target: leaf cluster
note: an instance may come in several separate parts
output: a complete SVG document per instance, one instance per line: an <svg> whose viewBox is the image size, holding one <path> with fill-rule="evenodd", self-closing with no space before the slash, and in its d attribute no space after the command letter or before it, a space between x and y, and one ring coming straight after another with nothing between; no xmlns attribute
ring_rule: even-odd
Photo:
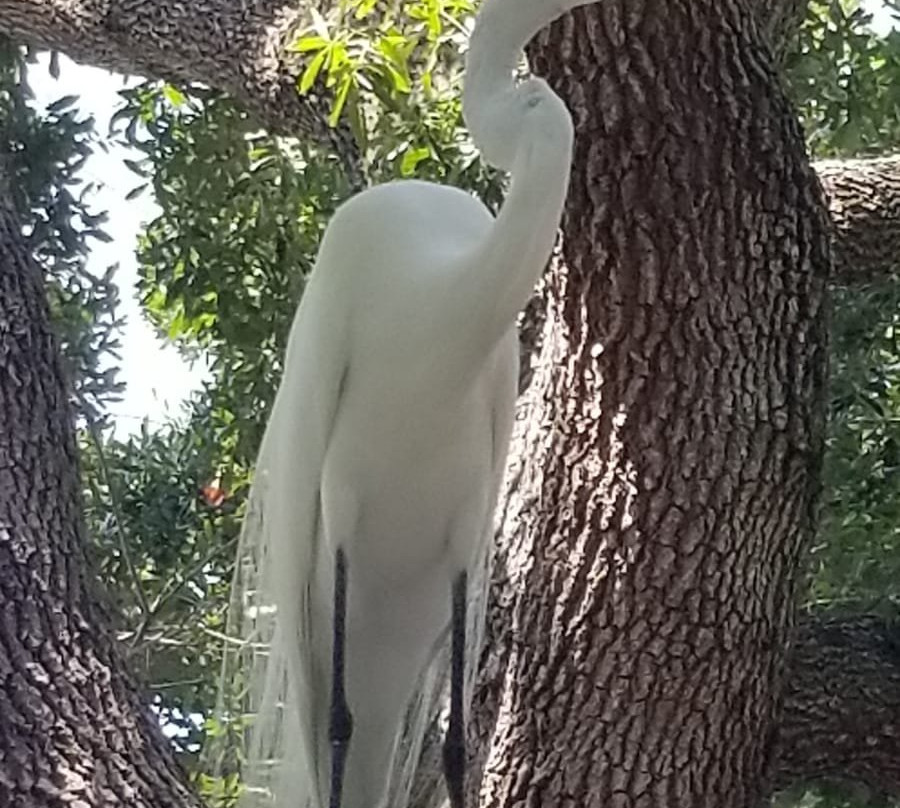
<svg viewBox="0 0 900 808"><path fill-rule="evenodd" d="M215 384L208 392L215 399L218 421L240 431L245 461L251 461L259 441L265 412L277 386L289 326L325 224L349 189L334 157L261 132L241 109L223 96L196 88L187 96L168 86L148 83L127 92L117 119L128 122L123 134L145 157L130 166L152 188L161 212L140 238L138 249L142 301L149 320L188 355L201 351L210 358Z"/></svg>
<svg viewBox="0 0 900 808"><path fill-rule="evenodd" d="M324 16L313 10L313 26L298 38L293 48L306 56L306 66L297 85L301 93L309 92L319 76L335 95L330 118L334 124L342 114L347 117L372 181L411 177L447 183L475 191L490 207L499 204L501 185L497 176L483 167L462 125L460 96L465 52L475 9L470 0L416 0L410 3L387 3L374 0L341 0Z"/></svg>
<svg viewBox="0 0 900 808"><path fill-rule="evenodd" d="M871 29L872 15L866 12L858 0L810 0L804 22L786 60L786 73L791 94L805 128L810 149L817 156L865 156L895 150L900 143L900 32L894 31L883 37ZM896 11L897 3L890 2L885 4Z"/></svg>
<svg viewBox="0 0 900 808"><path fill-rule="evenodd" d="M0 171L23 227L31 253L44 270L52 316L72 385L75 410L99 421L106 406L121 392L115 369L121 320L117 314L118 291L113 281L114 266L97 276L86 267L91 242L110 240L102 227L107 214L93 212L89 202L94 187L81 181L79 173L96 145L93 119L79 115L73 96L62 97L38 114L29 103L32 96L27 80L29 63L20 48L4 40L0 41L0 140L3 144Z"/></svg>
<svg viewBox="0 0 900 808"><path fill-rule="evenodd" d="M824 507L821 527L809 557L809 589L804 607L809 611L876 612L895 618L900 602L900 373L900 299L895 280L887 279L864 288L832 289L831 384L824 485ZM788 84L804 124L812 153L830 157L880 155L897 150L900 137L900 33L879 36L870 29L871 18L856 0L812 0L797 43L787 62ZM798 788L778 797L777 806L803 808L856 808L883 804L849 784L830 783L814 789ZM885 4L897 11L896 2Z"/></svg>
<svg viewBox="0 0 900 808"><path fill-rule="evenodd" d="M196 406L187 425L172 422L151 433L147 428L123 441L95 434L83 434L81 453L85 483L84 513L92 538L93 555L116 619L116 630L132 670L153 695L153 705L177 749L188 765L198 751L203 735L202 717L209 712L216 698L231 570L240 524L240 511L250 478L225 467L230 447L219 444L220 435L208 428L209 413Z"/></svg>

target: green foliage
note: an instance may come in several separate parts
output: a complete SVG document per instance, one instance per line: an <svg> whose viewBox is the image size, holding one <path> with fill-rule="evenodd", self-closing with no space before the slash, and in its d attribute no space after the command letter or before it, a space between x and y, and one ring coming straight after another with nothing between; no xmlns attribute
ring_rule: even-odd
<svg viewBox="0 0 900 808"><path fill-rule="evenodd" d="M864 288L832 290L831 404L825 484L826 502L822 531L811 553L810 608L894 609L900 597L897 581L900 570L900 409L900 296L892 277ZM871 17L861 11L857 0L812 1L798 44L788 61L788 77L805 122L810 143L821 154L844 156L888 152L897 147L900 125L900 33L880 37L870 30Z"/></svg>
<svg viewBox="0 0 900 808"><path fill-rule="evenodd" d="M62 97L39 115L29 106L26 61L19 49L3 39L0 43L0 140L4 145L0 161L8 179L12 201L21 219L31 251L45 272L52 315L73 386L75 410L98 421L106 405L121 391L111 361L115 359L121 323L117 315L118 292L113 280L113 266L99 277L86 270L86 260L92 240L109 241L109 236L100 228L107 215L91 212L87 199L93 188L82 184L77 174L92 151L95 138L92 119L79 117L73 97Z"/></svg>
<svg viewBox="0 0 900 808"><path fill-rule="evenodd" d="M833 289L831 364L831 400L825 469L825 500L821 527L809 557L810 586L804 607L810 612L878 613L895 619L900 605L900 304L900 291L889 281L869 288ZM853 784L830 784L809 790L799 787L780 797L777 808L861 808L887 805L866 796Z"/></svg>
<svg viewBox="0 0 900 808"><path fill-rule="evenodd" d="M197 406L187 424L169 424L154 433L146 430L123 441L86 433L81 448L85 487L85 517L93 542L95 560L118 621L116 628L133 670L154 695L156 709L188 766L204 735L194 716L206 714L215 702L224 633L224 619L232 565L248 477L229 464L229 445L218 442L221 435L209 428L209 413Z"/></svg>
<svg viewBox="0 0 900 808"><path fill-rule="evenodd" d="M412 176L472 189L490 206L497 206L501 187L496 175L484 169L462 126L460 94L465 50L475 5L467 0L423 0L402 4L382 4L369 0L343 0L332 7L326 19L314 11L314 26L300 36L294 48L308 57L299 85L300 93L308 92L319 75L334 93L332 121L345 112L373 181Z"/></svg>
<svg viewBox="0 0 900 808"><path fill-rule="evenodd" d="M276 387L289 326L325 224L348 189L335 158L261 133L233 103L216 94L197 90L188 98L163 85L144 84L129 92L119 118L129 120L125 136L147 156L142 164L131 166L151 181L162 214L149 225L140 242L141 287L147 315L163 334L189 352L203 349L211 359L213 373L218 383L213 393L218 421L239 431L245 460L252 459L261 436L264 414Z"/></svg>
<svg viewBox="0 0 900 808"><path fill-rule="evenodd" d="M818 156L846 156L884 153L897 147L900 142L900 31L881 37L873 33L870 26L872 16L863 11L858 0L811 0L803 27L786 63L789 86L806 130L811 151Z"/></svg>
<svg viewBox="0 0 900 808"><path fill-rule="evenodd" d="M826 505L823 527L812 554L813 574L810 602L819 606L882 609L892 614L900 603L900 304L900 290L890 285L870 289L834 290L831 415L826 468Z"/></svg>
<svg viewBox="0 0 900 808"><path fill-rule="evenodd" d="M773 800L773 808L885 808L884 801L872 797L866 788L856 784L846 783L826 783L811 791L798 787L780 795Z"/></svg>

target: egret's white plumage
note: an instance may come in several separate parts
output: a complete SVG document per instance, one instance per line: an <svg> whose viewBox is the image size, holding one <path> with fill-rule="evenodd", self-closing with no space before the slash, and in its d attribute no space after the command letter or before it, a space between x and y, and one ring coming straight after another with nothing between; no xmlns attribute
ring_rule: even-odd
<svg viewBox="0 0 900 808"><path fill-rule="evenodd" d="M512 172L512 187L496 221L482 204L461 190L415 181L391 183L365 191L339 208L328 227L289 337L284 373L260 452L236 573L236 627L252 640L248 687L255 714L243 777L249 786L241 806L323 808L328 804L331 752L329 741L335 553L342 547L347 564L346 693L354 724L344 779L343 808L382 808L389 787L392 808L405 808L410 777L436 692L445 678L436 653L446 638L453 583L462 571L482 569L511 430L518 368L515 323L551 253L567 188L572 139L571 118L561 101L540 78L514 86L511 73L526 41L553 18L588 0L487 0L477 21L467 61L463 110L474 140L490 163ZM469 672L477 662L486 580L478 577L469 614ZM404 716L406 736L401 755L394 754Z"/></svg>

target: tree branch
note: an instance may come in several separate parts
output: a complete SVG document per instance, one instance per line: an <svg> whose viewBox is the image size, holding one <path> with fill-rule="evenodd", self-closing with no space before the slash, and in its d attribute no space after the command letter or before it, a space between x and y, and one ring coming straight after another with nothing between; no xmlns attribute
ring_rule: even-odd
<svg viewBox="0 0 900 808"><path fill-rule="evenodd" d="M875 615L846 618L814 618L802 621L798 628L787 677L784 711L775 768L776 783L779 789L818 778L861 782L880 795L900 796L900 626Z"/></svg>
<svg viewBox="0 0 900 808"><path fill-rule="evenodd" d="M122 73L143 75L185 85L196 81L226 92L243 103L271 132L314 138L334 149L343 162L353 187L362 187L363 179L355 144L346 126L335 129L326 123L331 103L327 93L299 95L296 86L300 59L286 50L295 34L306 22L305 9L294 0L200 0L188 2L184 0L0 0L0 32L17 42L61 51L75 60Z"/></svg>
<svg viewBox="0 0 900 808"><path fill-rule="evenodd" d="M833 245L835 268L835 280L846 285L864 283L898 274L898 257L900 253L900 157L861 160L821 161L816 163L815 168L826 192L834 225Z"/></svg>

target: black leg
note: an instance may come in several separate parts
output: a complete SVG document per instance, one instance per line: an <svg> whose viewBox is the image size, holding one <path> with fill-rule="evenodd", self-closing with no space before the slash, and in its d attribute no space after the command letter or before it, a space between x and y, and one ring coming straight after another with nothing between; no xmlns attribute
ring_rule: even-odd
<svg viewBox="0 0 900 808"><path fill-rule="evenodd" d="M444 774L450 801L451 808L464 808L465 767L466 761L465 738L465 726L463 696L465 667L467 573L463 570L454 582L452 589L452 606L451 693L449 725L443 748L443 758Z"/></svg>
<svg viewBox="0 0 900 808"><path fill-rule="evenodd" d="M335 564L333 632L332 679L332 693L329 736L332 751L331 776L330 808L340 808L342 799L343 777L349 743L352 733L352 718L346 701L345 688L345 636L347 577L346 557L342 548L337 548Z"/></svg>

